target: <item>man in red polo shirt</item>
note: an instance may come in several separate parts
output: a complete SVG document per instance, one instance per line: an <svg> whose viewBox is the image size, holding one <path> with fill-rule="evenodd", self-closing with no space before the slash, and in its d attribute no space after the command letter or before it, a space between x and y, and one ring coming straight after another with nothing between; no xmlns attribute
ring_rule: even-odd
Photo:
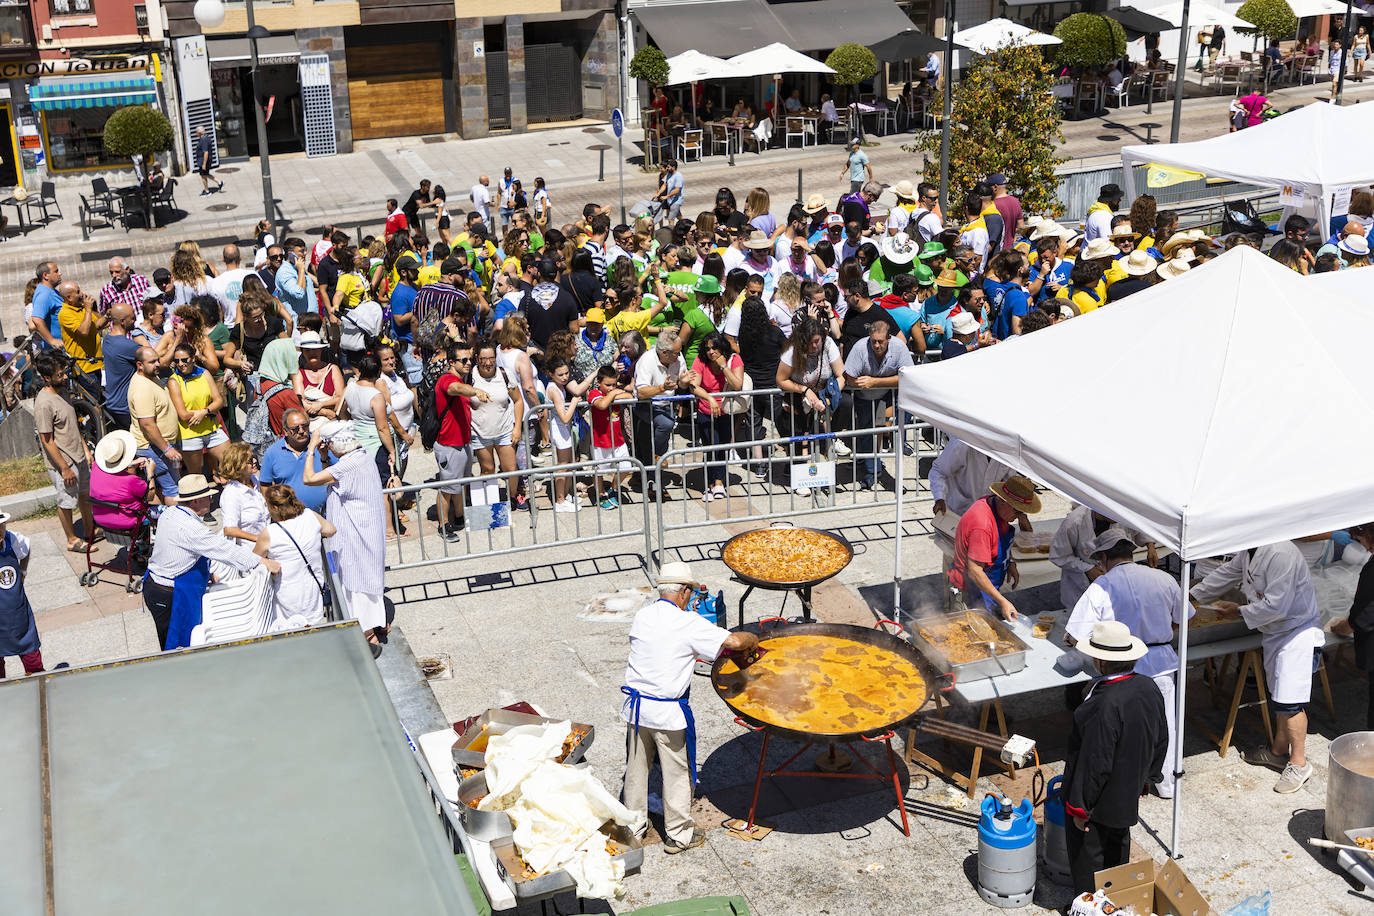
<svg viewBox="0 0 1374 916"><path fill-rule="evenodd" d="M386 201L387 214L384 230L384 239L389 242L392 236L401 230L410 228L407 215L400 209L397 199L391 198Z"/></svg>
<svg viewBox="0 0 1374 916"><path fill-rule="evenodd" d="M473 348L464 341L450 341L446 348L447 370L435 385L434 408L440 423L434 446L434 452L440 481L456 481L468 476L472 463L470 397L486 402L490 396L468 384L467 379L472 367ZM464 485L459 483L440 487L437 497L440 534L447 543L460 541L465 524Z"/></svg>
<svg viewBox="0 0 1374 916"><path fill-rule="evenodd" d="M1013 620L1018 616L1017 608L999 591L1006 580L1014 589L1019 582L1019 575L1009 553L1015 532L1012 522L1019 520L1023 531L1032 529L1027 515L1039 513L1042 505L1032 482L1024 476L1017 475L990 485L991 494L976 500L960 518L955 537L955 559L947 574L952 588L961 593L966 608L996 610L1004 619Z"/></svg>

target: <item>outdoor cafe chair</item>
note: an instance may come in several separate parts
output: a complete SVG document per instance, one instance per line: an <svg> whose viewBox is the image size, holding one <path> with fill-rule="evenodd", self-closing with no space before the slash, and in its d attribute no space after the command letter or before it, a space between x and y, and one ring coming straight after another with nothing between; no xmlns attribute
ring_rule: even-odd
<svg viewBox="0 0 1374 916"><path fill-rule="evenodd" d="M806 142L806 130L804 118L790 116L785 118L784 148L790 147L790 139L794 136L798 137L801 146L805 148Z"/></svg>
<svg viewBox="0 0 1374 916"><path fill-rule="evenodd" d="M700 161L703 155L703 131L699 129L689 129L683 131L678 140L678 159L683 162L690 161L695 156L696 160Z"/></svg>

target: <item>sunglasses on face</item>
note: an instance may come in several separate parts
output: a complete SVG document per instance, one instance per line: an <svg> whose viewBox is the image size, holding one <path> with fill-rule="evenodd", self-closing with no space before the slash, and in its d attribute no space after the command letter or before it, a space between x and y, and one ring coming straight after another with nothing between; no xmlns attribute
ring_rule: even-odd
<svg viewBox="0 0 1374 916"><path fill-rule="evenodd" d="M280 254L274 255L268 255L267 258L270 261L280 261L284 259L284 255Z"/></svg>
<svg viewBox="0 0 1374 916"><path fill-rule="evenodd" d="M285 428L287 432L299 433L308 431L309 427L308 424L297 424L299 425L287 426Z"/></svg>

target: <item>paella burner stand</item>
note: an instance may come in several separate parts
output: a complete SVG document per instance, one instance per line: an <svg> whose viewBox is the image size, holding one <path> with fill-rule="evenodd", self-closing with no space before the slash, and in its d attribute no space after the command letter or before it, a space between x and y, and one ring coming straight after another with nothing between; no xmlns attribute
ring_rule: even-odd
<svg viewBox="0 0 1374 916"><path fill-rule="evenodd" d="M796 594L800 601L802 610L802 618L805 623L813 623L812 610L812 586L808 584L799 587L783 586L770 587L743 579L738 576L732 576L730 580L747 586L738 603L738 618L740 627L745 626L745 604L749 597L756 588L762 588L772 591L792 592ZM784 606L786 599L784 595Z"/></svg>
<svg viewBox="0 0 1374 916"><path fill-rule="evenodd" d="M763 776L791 775L808 776L825 778L890 780L901 816L904 835L910 836L909 824L899 777L896 767L896 758L890 743L895 733L889 729L874 736L862 736L861 741L872 743L881 743L886 749L887 771L879 770L854 748L854 742L849 741L839 742L849 747L852 757L866 768L868 772L830 772L823 769L809 770L787 770L788 766L809 749L815 746L815 742L808 743L776 768L770 770L766 768L766 759L771 737L770 731L765 726L756 726L736 716L734 722L751 731L764 733L753 790L746 829L754 828L758 800ZM831 742L826 753L832 760L835 756L835 742Z"/></svg>

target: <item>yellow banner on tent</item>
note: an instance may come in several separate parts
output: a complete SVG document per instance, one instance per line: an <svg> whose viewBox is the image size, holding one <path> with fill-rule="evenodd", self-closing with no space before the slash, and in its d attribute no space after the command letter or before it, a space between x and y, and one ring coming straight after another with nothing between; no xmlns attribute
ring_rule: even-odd
<svg viewBox="0 0 1374 916"><path fill-rule="evenodd" d="M1147 163L1147 186L1151 188L1162 188L1189 181L1201 180L1206 176L1202 173L1178 168L1157 163Z"/></svg>

